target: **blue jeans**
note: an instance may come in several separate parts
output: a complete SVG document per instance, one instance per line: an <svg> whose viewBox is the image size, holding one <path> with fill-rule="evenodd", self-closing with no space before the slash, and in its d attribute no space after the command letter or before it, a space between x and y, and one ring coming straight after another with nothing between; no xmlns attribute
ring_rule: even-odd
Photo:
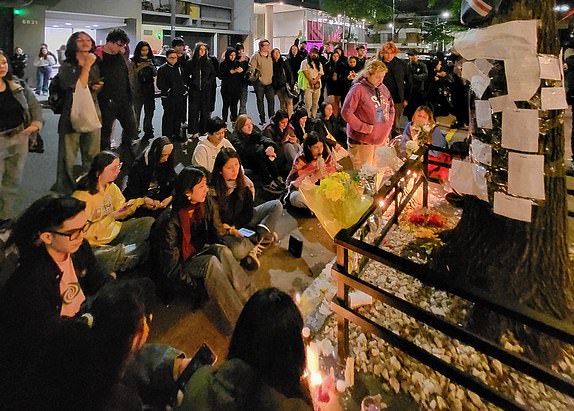
<svg viewBox="0 0 574 411"><path fill-rule="evenodd" d="M0 220L5 219L14 218L16 214L15 204L28 152L28 135L20 133L10 137L4 137L0 136Z"/></svg>
<svg viewBox="0 0 574 411"><path fill-rule="evenodd" d="M254 84L254 87L256 96L258 113L259 113L260 121L264 124L266 116L265 118L264 96L267 101L268 117L271 118L275 114L275 110L274 106L275 102L275 92L271 84L267 85L262 85L259 81Z"/></svg>
<svg viewBox="0 0 574 411"><path fill-rule="evenodd" d="M51 76L52 70L50 66L42 66L37 68L37 72L36 70L37 75L36 90L35 89L36 94L41 94L39 92L48 93L48 89L49 81Z"/></svg>
<svg viewBox="0 0 574 411"><path fill-rule="evenodd" d="M274 231L277 223L283 212L283 206L279 200L272 200L255 207L253 216L248 225L249 228L253 228L260 224L264 225L272 232ZM254 244L250 239L228 235L223 237L223 240L232 252L234 257L239 261L246 257L254 246ZM236 227L240 229L244 227Z"/></svg>

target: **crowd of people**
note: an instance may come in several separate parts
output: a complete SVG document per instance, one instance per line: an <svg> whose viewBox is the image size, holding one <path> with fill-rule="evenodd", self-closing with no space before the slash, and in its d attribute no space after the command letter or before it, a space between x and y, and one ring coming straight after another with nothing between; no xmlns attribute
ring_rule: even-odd
<svg viewBox="0 0 574 411"><path fill-rule="evenodd" d="M175 382L189 360L173 347L148 345L150 299L157 295L166 303L177 293L184 294L195 307L208 300L220 311L223 333L233 333L228 358L219 369L203 368L189 381L180 409L224 409L230 404L244 404L232 409L312 409L308 388L303 377L305 357L301 335L302 318L291 297L276 289L257 290L246 271L259 269L261 253L278 241L275 229L284 207L308 208L298 188L306 178L314 184L343 167L338 161L344 152L355 170L375 162L376 149L403 133L399 118L412 99L422 106L428 100L426 73L415 57L408 64L397 58L395 43L386 43L378 55L368 59L362 46L357 47L357 55L347 57L339 46L331 52L297 43L292 46L286 59L264 39L255 54L248 58L241 43L227 49L219 62L204 43L197 43L190 57L183 39L174 39L165 54L168 62L156 69L150 44L140 40L131 58L125 58L129 38L121 28L110 31L104 44L97 47L87 32L75 32L69 38L56 82L61 91L57 177L51 193L37 200L16 218L15 201L27 154L29 137L42 129L42 112L34 91L10 71L8 56L0 52L0 218L11 233L7 246L13 247L17 263L0 292L0 325L6 338L0 339L0 361L6 409L31 409L39 403L46 409L117 409L122 403L139 404L157 401L161 394L150 400L144 393L172 393ZM412 111L402 139L403 144L428 125L428 143L446 145L435 125L432 108L424 106ZM176 171L173 144L190 136L197 139L190 166ZM154 82L160 90L163 112L161 136L156 136L152 121L155 109ZM246 111L249 85L254 87L257 103L258 127ZM115 119L122 125L122 145L113 148L110 136ZM221 78L222 114L214 117L216 78ZM146 384L129 380L135 366L151 373ZM138 137L143 108L143 152L136 156L132 144ZM145 276L134 282L124 279L133 270ZM23 395L31 380L35 384L37 395ZM266 202L255 196L260 187L271 196ZM38 59L52 59L43 46ZM79 151L81 156L81 174L74 166Z"/></svg>

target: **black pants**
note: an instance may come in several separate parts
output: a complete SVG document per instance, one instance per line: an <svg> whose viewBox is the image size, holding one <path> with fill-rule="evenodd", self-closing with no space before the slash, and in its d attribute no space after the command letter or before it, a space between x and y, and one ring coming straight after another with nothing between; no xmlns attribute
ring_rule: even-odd
<svg viewBox="0 0 574 411"><path fill-rule="evenodd" d="M265 123L265 116L264 97L267 102L268 115L270 119L275 113L275 109L274 105L275 101L275 92L271 84L267 85L262 85L258 80L254 85L255 92L258 111L261 123Z"/></svg>
<svg viewBox="0 0 574 411"><path fill-rule="evenodd" d="M162 104L164 111L162 119L162 135L176 140L180 138L181 124L185 119L186 96L182 96L162 97Z"/></svg>
<svg viewBox="0 0 574 411"><path fill-rule="evenodd" d="M154 114L155 108L155 98L153 94L149 95L140 95L134 94L133 98L134 98L133 104L137 127L138 127L138 134L139 130L141 117L142 106L144 110L144 118L143 127L144 135L149 138L153 138L154 134L154 131L152 122Z"/></svg>
<svg viewBox="0 0 574 411"><path fill-rule="evenodd" d="M203 92L195 90L192 90L189 95L189 104L188 127L188 133L193 134L197 133L204 134L206 131L206 125L209 118L211 109L209 101L209 92Z"/></svg>
<svg viewBox="0 0 574 411"><path fill-rule="evenodd" d="M240 95L235 93L221 92L223 102L222 109L222 119L227 123L228 112L230 112L232 122L236 121L238 113L238 109L239 99Z"/></svg>
<svg viewBox="0 0 574 411"><path fill-rule="evenodd" d="M129 147L133 141L137 139L138 131L132 104L127 101L120 102L109 99L98 100L102 117L101 140L101 150L111 150L111 135L113 123L117 118L123 130L122 135L122 144Z"/></svg>

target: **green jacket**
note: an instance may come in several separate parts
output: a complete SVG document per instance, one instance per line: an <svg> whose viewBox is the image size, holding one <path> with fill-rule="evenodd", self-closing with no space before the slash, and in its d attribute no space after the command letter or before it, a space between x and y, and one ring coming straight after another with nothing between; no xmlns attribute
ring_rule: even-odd
<svg viewBox="0 0 574 411"><path fill-rule="evenodd" d="M226 361L217 369L210 366L205 366L196 371L186 386L186 390L183 402L177 410L192 411L214 411L218 410L233 411L312 411L312 407L307 404L302 398L289 398L260 381L252 367L240 359L232 359Z"/></svg>

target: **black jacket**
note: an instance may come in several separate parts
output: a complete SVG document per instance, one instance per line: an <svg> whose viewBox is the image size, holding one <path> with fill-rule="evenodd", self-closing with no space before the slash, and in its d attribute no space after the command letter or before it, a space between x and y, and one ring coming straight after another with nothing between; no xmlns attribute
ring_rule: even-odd
<svg viewBox="0 0 574 411"><path fill-rule="evenodd" d="M183 69L177 64L172 66L165 62L158 70L157 79L157 87L160 89L162 98L183 97L187 92L187 87L184 80Z"/></svg>
<svg viewBox="0 0 574 411"><path fill-rule="evenodd" d="M160 216L153 225L150 236L150 242L152 253L152 261L153 267L161 278L175 280L182 279L181 274L183 261L182 250L182 229L177 210L176 212L170 205ZM208 196L204 204L204 217L200 224L195 225L191 229L191 237L193 240L195 249L199 250L204 246L208 244L221 243L222 226L211 199Z"/></svg>
<svg viewBox="0 0 574 411"><path fill-rule="evenodd" d="M247 227L253 216L254 210L254 199L249 187L244 187L241 189L237 188L232 191L231 194L220 200L215 193L215 190L210 190L214 203L217 207L221 222L239 228Z"/></svg>
<svg viewBox="0 0 574 411"><path fill-rule="evenodd" d="M225 59L219 65L218 76L221 80L221 94L236 96L239 96L244 79L245 73L245 69L242 65L244 71L240 73L238 72L231 73L231 71L241 66L240 62L236 59L232 61L228 59L231 53L236 51L232 49L226 52Z"/></svg>
<svg viewBox="0 0 574 411"><path fill-rule="evenodd" d="M261 161L261 159L266 157L265 151L269 146L273 146L276 151L278 146L271 138L264 136L258 131L254 129L250 135L247 135L240 131L239 132L235 132L231 135L230 140L240 157L242 163L246 168L253 169L256 162Z"/></svg>
<svg viewBox="0 0 574 411"><path fill-rule="evenodd" d="M211 95L213 83L216 81L216 76L217 72L210 58L206 56L193 58L186 63L185 68L185 75L187 82L190 91L197 91Z"/></svg>
<svg viewBox="0 0 574 411"><path fill-rule="evenodd" d="M410 82L408 66L405 62L396 57L389 62L385 62L389 71L384 78L383 83L391 93L394 103L401 103L408 99L410 91Z"/></svg>
<svg viewBox="0 0 574 411"><path fill-rule="evenodd" d="M127 185L123 193L126 199L145 197L146 196L161 201L172 195L173 185L176 175L175 171L165 163L160 166L156 177L157 187L151 192L150 187L153 177L153 167L149 165L144 151L135 161L130 171Z"/></svg>
<svg viewBox="0 0 574 411"><path fill-rule="evenodd" d="M272 85L275 90L278 90L282 88L288 83L291 85L294 84L294 81L292 72L291 67L281 55L279 60L273 62L273 70Z"/></svg>

